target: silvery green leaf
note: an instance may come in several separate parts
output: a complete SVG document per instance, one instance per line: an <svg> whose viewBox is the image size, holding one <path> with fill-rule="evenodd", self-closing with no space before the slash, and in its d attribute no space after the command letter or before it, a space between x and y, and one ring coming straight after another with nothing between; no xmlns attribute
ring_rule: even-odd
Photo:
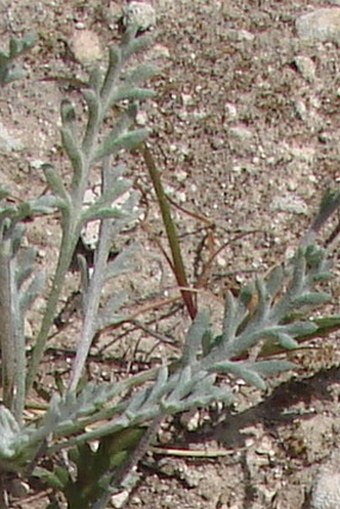
<svg viewBox="0 0 340 509"><path fill-rule="evenodd" d="M147 80L155 76L157 72L157 68L153 65L147 64L142 64L133 69L130 73L123 77L123 83L126 87L130 86L134 86Z"/></svg>
<svg viewBox="0 0 340 509"><path fill-rule="evenodd" d="M89 283L90 279L89 268L86 258L81 254L77 254L77 264L79 269L80 275L80 285L83 298L82 299L82 310L86 309L85 308L86 296L88 291Z"/></svg>
<svg viewBox="0 0 340 509"><path fill-rule="evenodd" d="M31 209L32 213L39 214L48 214L54 212L56 208L60 208L60 204L62 203L63 205L63 201L60 200L56 197L52 195L45 195L36 199L31 202Z"/></svg>
<svg viewBox="0 0 340 509"><path fill-rule="evenodd" d="M147 99L154 98L156 94L153 90L135 87L136 88L127 88L123 86L116 91L112 98L115 104L123 100L136 101L143 101Z"/></svg>
<svg viewBox="0 0 340 509"><path fill-rule="evenodd" d="M51 488L52 488L61 492L65 489L65 483L60 479L60 475L59 477L56 472L52 472L45 468L38 466L37 465L34 469L32 476L38 478L45 484ZM62 470L66 470L64 471L67 472L66 468ZM56 471L57 469L59 467L56 467Z"/></svg>
<svg viewBox="0 0 340 509"><path fill-rule="evenodd" d="M122 66L122 52L120 48L113 45L109 47L109 63L102 88L100 94L103 103L104 102L108 101L109 97L116 82L119 76Z"/></svg>
<svg viewBox="0 0 340 509"><path fill-rule="evenodd" d="M123 197L126 192L131 188L131 182L127 179L118 176L113 186L112 187L96 197L95 192L90 189L88 190L90 194L90 197L87 202L86 199L84 205L87 206L86 211L91 210L91 207L97 208L104 207L109 207L113 206L115 201L118 201L117 206L119 205L119 198Z"/></svg>
<svg viewBox="0 0 340 509"><path fill-rule="evenodd" d="M0 84L3 86L7 85L13 82L24 78L26 75L25 71L20 67L19 67L15 65L13 67L2 70L2 73L0 70Z"/></svg>
<svg viewBox="0 0 340 509"><path fill-rule="evenodd" d="M166 390L166 384L168 380L168 367L166 366L161 366L158 372L158 375L156 380L152 388L147 400L148 404L153 403L157 403L159 402L161 397L164 395L164 391Z"/></svg>
<svg viewBox="0 0 340 509"><path fill-rule="evenodd" d="M306 264L307 264L306 259L306 252L302 249L298 249L292 261L293 265L293 272L290 286L289 286L287 294L291 295L292 294L298 294L302 292L304 287L305 282Z"/></svg>
<svg viewBox="0 0 340 509"><path fill-rule="evenodd" d="M28 34L26 35L20 39L14 37L10 39L9 48L9 56L11 59L16 57L25 51L26 51L32 48L36 41L36 36L33 34Z"/></svg>
<svg viewBox="0 0 340 509"><path fill-rule="evenodd" d="M215 363L210 370L219 373L227 373L235 376L244 380L251 385L253 385L259 389L263 390L267 387L264 381L254 370L247 368L247 363L241 362L221 361L223 362Z"/></svg>
<svg viewBox="0 0 340 509"><path fill-rule="evenodd" d="M51 164L45 164L41 166L47 182L50 188L54 194L62 199L67 203L70 201L69 193L67 191L64 185L63 181L58 172Z"/></svg>
<svg viewBox="0 0 340 509"><path fill-rule="evenodd" d="M99 312L97 319L97 330L101 330L111 325L123 322L127 318L125 315L117 313L127 299L127 292L121 292L118 294L112 294L104 306Z"/></svg>
<svg viewBox="0 0 340 509"><path fill-rule="evenodd" d="M121 47L123 56L126 60L132 55L139 52L143 51L150 47L154 42L154 36L150 35L145 35L135 38L136 27L131 27L124 33ZM128 39L129 37L131 38L130 42L126 45L124 39L124 38Z"/></svg>
<svg viewBox="0 0 340 509"><path fill-rule="evenodd" d="M133 396L132 397L130 402L125 412L125 415L131 420L133 420L136 416L144 403L147 399L148 395L148 390L146 389L142 389Z"/></svg>
<svg viewBox="0 0 340 509"><path fill-rule="evenodd" d="M17 223L13 222L12 228L10 232L11 234L11 238L12 254L15 255L17 254L21 246L25 231L25 225L20 222Z"/></svg>
<svg viewBox="0 0 340 509"><path fill-rule="evenodd" d="M259 321L265 320L267 318L270 308L271 297L268 292L265 283L262 278L256 278L255 285L258 297L258 302L254 312L255 319Z"/></svg>
<svg viewBox="0 0 340 509"><path fill-rule="evenodd" d="M66 127L62 127L61 129L62 145L72 164L73 169L78 173L81 172L83 165L83 153L76 140L74 134L70 128Z"/></svg>
<svg viewBox="0 0 340 509"><path fill-rule="evenodd" d="M312 292L307 292L302 294L302 295L295 297L292 302L292 306L298 308L304 306L317 306L325 303L330 301L331 297L330 295L324 292L314 292L310 291Z"/></svg>
<svg viewBox="0 0 340 509"><path fill-rule="evenodd" d="M294 321L291 323L286 324L283 326L283 330L287 333L294 337L302 336L307 334L311 334L316 331L318 327L314 322L308 321L300 322L302 321Z"/></svg>
<svg viewBox="0 0 340 509"><path fill-rule="evenodd" d="M102 207L99 205L95 204L90 207L82 213L82 222L85 224L89 223L89 222L101 219L118 219L126 217L126 213L119 207L112 206Z"/></svg>
<svg viewBox="0 0 340 509"><path fill-rule="evenodd" d="M91 89L95 91L99 98L99 96L103 77L99 67L96 67L96 66L91 69L89 77L89 85Z"/></svg>
<svg viewBox="0 0 340 509"><path fill-rule="evenodd" d="M150 133L150 129L142 128L127 132L118 137L109 135L102 143L98 148L95 154L94 159L95 161L99 161L104 157L113 154L118 151L122 149L131 150L135 148L143 142L147 138Z"/></svg>
<svg viewBox="0 0 340 509"><path fill-rule="evenodd" d="M266 361L258 361L254 362L252 366L252 370L255 371L264 376L270 376L274 375L294 369L296 369L296 365L293 363L288 361L272 360Z"/></svg>
<svg viewBox="0 0 340 509"><path fill-rule="evenodd" d="M102 112L101 104L99 99L98 92L92 89L84 89L83 94L84 98L88 107L92 122L98 122Z"/></svg>
<svg viewBox="0 0 340 509"><path fill-rule="evenodd" d="M315 245L308 245L310 246L300 248L299 252L304 256L309 271L313 271L313 274L320 272L325 266L329 267L329 263L326 258L326 254L325 250Z"/></svg>
<svg viewBox="0 0 340 509"><path fill-rule="evenodd" d="M209 316L208 311L204 310L199 312L190 327L185 339L185 343L183 347L182 360L183 365L189 365L193 364L196 360L202 349L202 345L203 337L207 330L209 330L210 323L209 322Z"/></svg>
<svg viewBox="0 0 340 509"><path fill-rule="evenodd" d="M323 196L320 204L318 213L311 226L302 240L301 244L310 247L311 244L315 239L317 235L324 225L335 211L340 208L340 192L338 188L336 189L328 188Z"/></svg>
<svg viewBox="0 0 340 509"><path fill-rule="evenodd" d="M278 332L270 334L270 337L275 340L284 348L289 350L290 349L294 349L298 347L299 343L293 339L290 335L286 334L287 333L276 331Z"/></svg>
<svg viewBox="0 0 340 509"><path fill-rule="evenodd" d="M23 283L31 276L34 270L34 264L36 257L37 251L33 248L27 248L21 250L19 259L18 260L18 265L15 272L16 282L19 289Z"/></svg>
<svg viewBox="0 0 340 509"><path fill-rule="evenodd" d="M106 272L105 276L106 280L108 280L119 275L123 274L132 269L132 258L137 252L138 247L136 244L132 244L121 251L114 259L108 263Z"/></svg>
<svg viewBox="0 0 340 509"><path fill-rule="evenodd" d="M16 444L17 438L20 434L21 430L20 427L15 418L10 411L5 406L1 406L0 409L0 459L12 458L16 453Z"/></svg>
<svg viewBox="0 0 340 509"><path fill-rule="evenodd" d="M171 393L167 398L168 401L179 401L188 394L188 390L192 387L192 369L190 365L186 365L180 372L178 376L178 380L175 387Z"/></svg>
<svg viewBox="0 0 340 509"><path fill-rule="evenodd" d="M20 308L23 315L25 314L28 309L30 309L35 300L41 295L44 287L46 278L45 277L45 273L42 271L38 271L35 275L29 285L24 292L20 294Z"/></svg>
<svg viewBox="0 0 340 509"><path fill-rule="evenodd" d="M332 277L332 273L329 271L323 271L314 276L313 277L314 282L318 283L319 282L324 282L329 281Z"/></svg>
<svg viewBox="0 0 340 509"><path fill-rule="evenodd" d="M16 66L13 62L20 54L26 51L31 48L34 44L36 40L35 35L27 35L20 39L14 38L10 38L9 49L9 53L7 54L4 52L0 52L0 85L4 86L9 83L25 76L25 72L20 68Z"/></svg>
<svg viewBox="0 0 340 509"><path fill-rule="evenodd" d="M226 294L224 311L222 332L223 342L224 346L234 341L236 332L239 326L240 322L240 318L244 317L243 305L239 306L238 304L242 302L241 298L237 301L229 290Z"/></svg>
<svg viewBox="0 0 340 509"><path fill-rule="evenodd" d="M176 401L180 401L186 398L197 390L199 390L199 388L204 382L207 376L207 372L203 369L199 371L193 372L190 366L186 366L181 370L178 381L172 391L167 398L167 402L171 403Z"/></svg>
<svg viewBox="0 0 340 509"><path fill-rule="evenodd" d="M132 126L135 122L136 117L138 110L138 106L136 102L133 102L128 105L128 107L120 116L116 121L113 127L109 133L106 138L117 138L127 133Z"/></svg>
<svg viewBox="0 0 340 509"><path fill-rule="evenodd" d="M69 99L66 98L61 100L60 111L62 122L65 126L72 128L73 128L74 125L76 120L76 111L74 105Z"/></svg>
<svg viewBox="0 0 340 509"><path fill-rule="evenodd" d="M272 299L276 296L279 291L282 291L282 283L284 275L284 271L282 266L278 266L273 269L266 280L266 284L267 290L270 295Z"/></svg>

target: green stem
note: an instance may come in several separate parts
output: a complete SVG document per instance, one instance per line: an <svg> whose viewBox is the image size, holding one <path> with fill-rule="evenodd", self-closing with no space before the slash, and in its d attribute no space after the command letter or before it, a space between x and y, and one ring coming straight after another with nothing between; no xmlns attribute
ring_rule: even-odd
<svg viewBox="0 0 340 509"><path fill-rule="evenodd" d="M194 319L197 313L197 309L192 296L192 292L188 290L189 286L185 270L179 241L175 225L172 219L169 203L162 184L159 171L157 170L154 159L146 143L144 143L142 151L144 160L146 164L158 201L170 248L172 256L175 276L180 289L183 300L191 318Z"/></svg>
<svg viewBox="0 0 340 509"><path fill-rule="evenodd" d="M86 295L86 303L84 320L80 342L78 346L70 378L69 391L75 391L80 380L97 328L95 317L98 315L101 293L103 287L105 283L105 279L112 238L112 219L102 219L100 229L99 242L96 254L96 261L94 269ZM107 192L108 188L111 184L109 176L112 159L110 156L104 159L102 173L103 193Z"/></svg>
<svg viewBox="0 0 340 509"><path fill-rule="evenodd" d="M10 240L2 240L0 254L0 313L1 319L0 340L2 356L2 376L3 398L3 402L6 407L12 410L13 397L15 384L15 344L13 339L15 326L13 322L12 307L12 302L10 265L11 251L11 244Z"/></svg>
<svg viewBox="0 0 340 509"><path fill-rule="evenodd" d="M61 244L59 252L59 257L57 266L53 280L52 288L50 293L48 299L42 322L39 333L37 337L28 373L26 388L26 393L28 393L32 387L35 378L38 371L40 362L42 358L48 339L49 332L53 324L60 295L66 274L70 264L78 237L77 230L79 227L79 218L77 216L69 220L65 219Z"/></svg>

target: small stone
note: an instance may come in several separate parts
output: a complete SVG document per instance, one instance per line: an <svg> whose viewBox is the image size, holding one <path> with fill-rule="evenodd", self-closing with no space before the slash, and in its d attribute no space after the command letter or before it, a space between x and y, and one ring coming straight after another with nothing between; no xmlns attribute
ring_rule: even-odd
<svg viewBox="0 0 340 509"><path fill-rule="evenodd" d="M193 99L191 95L190 94L186 94L182 93L181 96L183 106L187 107L188 106L193 105Z"/></svg>
<svg viewBox="0 0 340 509"><path fill-rule="evenodd" d="M299 37L323 42L329 41L340 45L340 8L321 8L299 17L296 21L296 27Z"/></svg>
<svg viewBox="0 0 340 509"><path fill-rule="evenodd" d="M299 71L305 80L309 82L313 82L315 79L315 66L313 61L311 58L303 56L296 56L294 60L296 66Z"/></svg>
<svg viewBox="0 0 340 509"><path fill-rule="evenodd" d="M116 494L111 497L111 504L115 509L119 509L124 506L129 496L129 492L127 490L123 490L123 491Z"/></svg>
<svg viewBox="0 0 340 509"><path fill-rule="evenodd" d="M176 196L177 200L181 203L185 203L187 199L186 198L186 193L183 191L178 191L176 194Z"/></svg>
<svg viewBox="0 0 340 509"><path fill-rule="evenodd" d="M3 124L0 123L0 151L5 152L18 151L23 150L24 147L22 143L16 138L12 137L8 131Z"/></svg>
<svg viewBox="0 0 340 509"><path fill-rule="evenodd" d="M33 332L32 326L30 322L25 317L24 326L24 330L25 338L30 339L32 339L34 335Z"/></svg>
<svg viewBox="0 0 340 509"><path fill-rule="evenodd" d="M177 181L181 183L185 181L187 179L188 175L186 171L182 170L177 170L175 176Z"/></svg>
<svg viewBox="0 0 340 509"><path fill-rule="evenodd" d="M102 57L102 51L98 35L94 32L90 30L84 30L80 31L75 31L73 35L71 40L70 47L76 60L78 60L81 64L86 65L90 65L94 63Z"/></svg>
<svg viewBox="0 0 340 509"><path fill-rule="evenodd" d="M166 59L170 58L170 52L167 46L165 46L160 44L156 44L151 48L150 49L148 53L148 57L152 60L160 59L162 58Z"/></svg>
<svg viewBox="0 0 340 509"><path fill-rule="evenodd" d="M239 30L235 30L233 29L228 31L228 34L229 38L235 41L240 42L252 42L255 38L254 34L246 30L243 29Z"/></svg>
<svg viewBox="0 0 340 509"><path fill-rule="evenodd" d="M224 268L227 266L227 262L225 258L223 256L219 255L216 258L216 262L219 267Z"/></svg>
<svg viewBox="0 0 340 509"><path fill-rule="evenodd" d="M307 119L307 109L305 103L301 100L296 100L294 104L294 106L296 113L298 117L299 118L304 121Z"/></svg>
<svg viewBox="0 0 340 509"><path fill-rule="evenodd" d="M200 414L198 410L191 410L183 413L180 418L181 425L188 431L195 431L198 429L200 418Z"/></svg>
<svg viewBox="0 0 340 509"><path fill-rule="evenodd" d="M147 123L148 119L147 114L145 111L141 110L137 113L136 117L136 121L137 125L141 126L145 126Z"/></svg>
<svg viewBox="0 0 340 509"><path fill-rule="evenodd" d="M34 159L36 160L32 160L29 164L30 168L34 170L41 170L44 164L47 162L39 159Z"/></svg>
<svg viewBox="0 0 340 509"><path fill-rule="evenodd" d="M279 196L274 199L272 204L271 209L275 211L287 212L302 215L308 215L308 208L306 204L302 199L297 196L289 195L284 196Z"/></svg>
<svg viewBox="0 0 340 509"><path fill-rule="evenodd" d="M227 118L228 121L236 119L237 115L237 110L234 104L230 103L226 103L224 107Z"/></svg>
<svg viewBox="0 0 340 509"><path fill-rule="evenodd" d="M338 449L331 456L329 460L321 467L316 478L312 489L311 506L312 509L339 509L340 505L340 454Z"/></svg>
<svg viewBox="0 0 340 509"><path fill-rule="evenodd" d="M243 126L237 126L229 128L229 132L233 137L238 139L244 142L249 141L253 138L253 134L252 131Z"/></svg>

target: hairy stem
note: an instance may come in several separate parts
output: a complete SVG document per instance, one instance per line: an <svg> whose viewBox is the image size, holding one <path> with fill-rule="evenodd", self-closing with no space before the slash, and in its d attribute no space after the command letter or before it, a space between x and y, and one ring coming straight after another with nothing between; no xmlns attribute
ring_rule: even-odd
<svg viewBox="0 0 340 509"><path fill-rule="evenodd" d="M53 281L52 288L47 303L39 333L36 340L31 361L29 368L26 387L26 393L28 393L32 386L37 373L39 369L39 365L43 355L48 339L49 332L53 324L56 313L58 302L66 274L70 264L79 234L77 231L79 222L78 217L74 217L71 221L65 221L57 266Z"/></svg>

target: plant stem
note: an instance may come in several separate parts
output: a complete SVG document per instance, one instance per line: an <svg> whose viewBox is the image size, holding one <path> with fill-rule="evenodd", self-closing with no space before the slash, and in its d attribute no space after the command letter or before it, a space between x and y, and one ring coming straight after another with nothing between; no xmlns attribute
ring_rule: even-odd
<svg viewBox="0 0 340 509"><path fill-rule="evenodd" d="M189 286L184 266L180 245L175 225L172 219L169 203L162 184L159 171L157 170L155 162L150 150L145 142L142 151L143 157L145 162L157 197L170 248L172 256L175 276L181 292L183 300L188 311L191 319L194 319L197 313L197 309L192 297L192 292L188 290Z"/></svg>
<svg viewBox="0 0 340 509"><path fill-rule="evenodd" d="M163 420L163 416L156 416L153 420L141 438L133 451L128 457L121 467L113 473L112 479L111 488L119 489L124 481L148 450L151 442L156 434ZM105 509L111 497L111 491L107 491L93 506L93 509Z"/></svg>
<svg viewBox="0 0 340 509"><path fill-rule="evenodd" d="M65 219L61 244L59 252L59 257L56 270L54 277L51 291L49 295L47 303L39 333L37 337L31 361L28 372L26 387L26 394L30 391L39 368L39 365L45 349L48 338L49 331L53 324L60 295L65 277L70 264L78 237L77 231L79 220L76 214L71 220Z"/></svg>
<svg viewBox="0 0 340 509"><path fill-rule="evenodd" d="M12 300L13 296L11 292L11 276L10 271L11 243L10 239L5 240L2 238L0 254L0 313L1 319L0 340L2 356L2 376L3 398L3 404L12 411L13 396L15 384L15 344L13 340L14 334L14 327L12 311Z"/></svg>
<svg viewBox="0 0 340 509"><path fill-rule="evenodd" d="M101 292L105 282L106 271L112 237L112 219L105 219L101 221L98 248L96 254L96 262L86 297L86 305L84 322L81 337L81 341L77 349L70 379L69 390L76 390L78 384L94 337L97 330L96 321L100 302ZM110 176L109 176L112 159L111 157L106 157L103 162L102 173L103 193L105 193L110 183Z"/></svg>

